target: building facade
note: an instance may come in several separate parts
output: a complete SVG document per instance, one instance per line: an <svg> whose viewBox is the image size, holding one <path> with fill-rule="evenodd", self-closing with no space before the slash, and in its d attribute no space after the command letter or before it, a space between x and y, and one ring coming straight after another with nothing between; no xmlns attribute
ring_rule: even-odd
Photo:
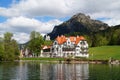
<svg viewBox="0 0 120 80"><path fill-rule="evenodd" d="M88 50L88 44L84 37L82 36L76 36L78 37L73 36L67 37L63 35L62 36L58 36L53 43L52 46L47 47L47 46L43 48L42 52L41 53L42 56L51 57L89 57Z"/></svg>

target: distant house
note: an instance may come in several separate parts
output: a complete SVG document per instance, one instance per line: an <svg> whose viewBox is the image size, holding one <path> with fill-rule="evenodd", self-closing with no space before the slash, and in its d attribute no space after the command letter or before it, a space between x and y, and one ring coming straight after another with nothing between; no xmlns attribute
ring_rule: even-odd
<svg viewBox="0 0 120 80"><path fill-rule="evenodd" d="M39 56L44 57L51 57L51 46L42 46L41 55Z"/></svg>
<svg viewBox="0 0 120 80"><path fill-rule="evenodd" d="M34 54L31 53L29 49L25 48L26 49L21 49L20 51L20 55L21 59L23 57L34 57Z"/></svg>
<svg viewBox="0 0 120 80"><path fill-rule="evenodd" d="M53 43L52 46L47 47L49 46L44 47L46 46L44 46L41 52L42 54L41 53L42 56L51 57L70 57L68 56L75 57L89 57L88 50L88 44L84 37L82 36L76 36L78 37L73 36L67 37L63 35L62 36L58 36Z"/></svg>
<svg viewBox="0 0 120 80"><path fill-rule="evenodd" d="M50 36L49 35L45 35L44 38L45 40L50 41Z"/></svg>

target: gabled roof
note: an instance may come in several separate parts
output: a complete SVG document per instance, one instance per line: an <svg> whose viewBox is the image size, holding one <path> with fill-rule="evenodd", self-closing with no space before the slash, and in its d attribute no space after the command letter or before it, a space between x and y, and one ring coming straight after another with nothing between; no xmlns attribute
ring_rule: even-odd
<svg viewBox="0 0 120 80"><path fill-rule="evenodd" d="M79 41L84 40L86 39L82 36L77 36L76 39L75 45L76 44L80 43L79 42Z"/></svg>
<svg viewBox="0 0 120 80"><path fill-rule="evenodd" d="M45 46L47 45L43 46L42 45L42 49L48 49L52 47L50 46Z"/></svg>
<svg viewBox="0 0 120 80"><path fill-rule="evenodd" d="M75 42L75 44L78 44L79 41L84 40L86 39L82 36L80 36L74 37L76 36L65 37L63 34L62 36L58 36L56 39L56 42L57 40L58 44L62 44L66 42L68 38L69 39L70 39L71 42Z"/></svg>
<svg viewBox="0 0 120 80"><path fill-rule="evenodd" d="M71 42L75 42L76 41L76 37L74 36L70 36L69 38Z"/></svg>
<svg viewBox="0 0 120 80"><path fill-rule="evenodd" d="M59 35L56 39L56 40L58 43L59 44L63 44L63 43L67 41L65 40L67 40L65 36L62 35L62 36L59 37Z"/></svg>

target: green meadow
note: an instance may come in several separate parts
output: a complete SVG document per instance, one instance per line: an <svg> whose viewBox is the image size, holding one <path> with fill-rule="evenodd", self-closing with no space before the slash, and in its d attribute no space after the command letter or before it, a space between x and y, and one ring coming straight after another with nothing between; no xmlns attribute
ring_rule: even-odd
<svg viewBox="0 0 120 80"><path fill-rule="evenodd" d="M115 59L116 59L120 60L120 46L102 46L100 47L95 47L89 48L89 59L92 60L109 60L110 58Z"/></svg>

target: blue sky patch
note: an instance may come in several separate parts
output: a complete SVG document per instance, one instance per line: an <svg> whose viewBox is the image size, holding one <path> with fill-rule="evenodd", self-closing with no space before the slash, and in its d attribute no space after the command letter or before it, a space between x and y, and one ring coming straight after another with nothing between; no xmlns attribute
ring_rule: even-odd
<svg viewBox="0 0 120 80"><path fill-rule="evenodd" d="M35 17L35 19L40 20L42 22L47 22L51 20L56 19L56 18L48 16L45 16L41 17Z"/></svg>
<svg viewBox="0 0 120 80"><path fill-rule="evenodd" d="M2 23L6 21L8 19L5 17L0 16L0 23Z"/></svg>
<svg viewBox="0 0 120 80"><path fill-rule="evenodd" d="M104 18L98 18L95 20L97 20L103 21L108 20L112 18L108 18L102 17Z"/></svg>
<svg viewBox="0 0 120 80"><path fill-rule="evenodd" d="M54 19L57 19L61 21L66 21L70 19L70 17L58 18L53 17L49 16L44 16L42 17L35 17L35 19L40 20L42 22L47 22Z"/></svg>
<svg viewBox="0 0 120 80"><path fill-rule="evenodd" d="M12 0L0 0L0 7L10 7L10 6L12 2Z"/></svg>
<svg viewBox="0 0 120 80"><path fill-rule="evenodd" d="M70 17L65 17L63 18L59 18L59 20L64 21L66 21L70 19Z"/></svg>
<svg viewBox="0 0 120 80"><path fill-rule="evenodd" d="M0 0L0 7L6 7L6 8L10 7L12 3L17 3L21 0Z"/></svg>

